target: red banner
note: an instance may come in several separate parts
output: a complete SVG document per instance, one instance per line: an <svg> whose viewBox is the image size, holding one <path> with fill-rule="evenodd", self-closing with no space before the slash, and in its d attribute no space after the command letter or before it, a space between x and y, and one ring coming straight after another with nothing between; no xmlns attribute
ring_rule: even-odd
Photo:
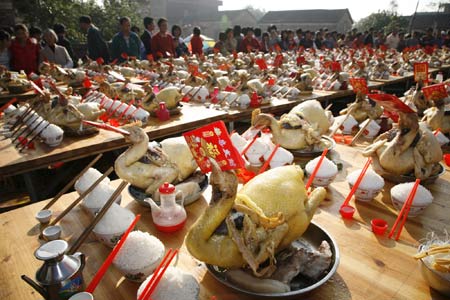
<svg viewBox="0 0 450 300"><path fill-rule="evenodd" d="M414 79L416 82L420 81L427 82L428 80L428 63L426 62L422 62L420 63L414 63Z"/></svg>
<svg viewBox="0 0 450 300"><path fill-rule="evenodd" d="M448 94L447 93L446 87L444 83L439 83L441 84L437 84L425 87L422 88L422 91L426 99L431 100L438 100L446 98Z"/></svg>
<svg viewBox="0 0 450 300"><path fill-rule="evenodd" d="M369 94L368 96L370 99L375 101L382 106L385 110L393 112L395 112L414 113L415 111L399 99L397 96L388 94Z"/></svg>
<svg viewBox="0 0 450 300"><path fill-rule="evenodd" d="M211 171L211 164L209 158L215 159L223 171L235 169L244 168L245 164L242 157L233 145L231 141L225 125L223 121L218 121L185 133L183 135L187 142L194 157L202 172L206 173Z"/></svg>

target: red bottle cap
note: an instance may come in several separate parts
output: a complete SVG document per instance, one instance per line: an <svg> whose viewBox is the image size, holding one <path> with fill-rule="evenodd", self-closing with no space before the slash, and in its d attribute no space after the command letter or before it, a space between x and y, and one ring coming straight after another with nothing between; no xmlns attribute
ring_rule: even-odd
<svg viewBox="0 0 450 300"><path fill-rule="evenodd" d="M383 235L386 231L388 227L388 225L386 221L382 219L372 219L371 222L372 230L375 234L379 235Z"/></svg>
<svg viewBox="0 0 450 300"><path fill-rule="evenodd" d="M175 192L175 186L167 182L164 183L164 184L159 187L159 192L162 194L170 194Z"/></svg>

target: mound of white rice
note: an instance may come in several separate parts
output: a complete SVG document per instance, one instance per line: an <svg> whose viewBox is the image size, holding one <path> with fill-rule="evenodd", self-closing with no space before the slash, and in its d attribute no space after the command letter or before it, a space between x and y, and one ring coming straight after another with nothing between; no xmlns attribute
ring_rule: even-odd
<svg viewBox="0 0 450 300"><path fill-rule="evenodd" d="M163 258L165 249L163 243L157 238L146 232L137 231L133 231L128 236L123 246L112 263L121 269L130 270L137 270L148 266L153 265L153 270L156 268Z"/></svg>
<svg viewBox="0 0 450 300"><path fill-rule="evenodd" d="M101 208L108 200L113 194L116 190L108 184L104 184L103 181L95 187L93 191L88 194L83 200L83 205L87 208ZM121 200L121 196L120 194L116 197L115 201L116 203L120 201Z"/></svg>
<svg viewBox="0 0 450 300"><path fill-rule="evenodd" d="M125 232L125 231L133 221L135 217L133 213L127 209L120 206L114 203L112 205L105 214L102 219L98 222L93 231L100 234L112 234Z"/></svg>
<svg viewBox="0 0 450 300"><path fill-rule="evenodd" d="M400 202L404 203L407 199L414 185L414 182L405 183L399 184L395 186L391 189L391 197L393 197ZM419 185L412 203L416 205L425 206L431 204L433 200L433 197L430 191L423 186Z"/></svg>
<svg viewBox="0 0 450 300"><path fill-rule="evenodd" d="M151 298L154 300L198 300L200 287L197 281L194 276L179 269L175 267L169 266L166 271L162 277L155 291L152 293ZM144 281L139 288L139 289L137 294L138 298L145 288L147 284L151 278L154 274L153 274Z"/></svg>
<svg viewBox="0 0 450 300"><path fill-rule="evenodd" d="M368 169L365 174L358 188L360 189L371 190L381 190L384 186L384 179L379 175L372 170ZM362 170L363 169L359 169L355 171L354 171L347 176L347 180L349 184L354 185L358 178Z"/></svg>
<svg viewBox="0 0 450 300"><path fill-rule="evenodd" d="M325 156L320 167L316 174L317 177L326 178L332 177L336 175L338 171L337 165L326 157ZM306 172L310 175L312 174L314 170L320 159L320 156L319 156L308 162L305 167Z"/></svg>
<svg viewBox="0 0 450 300"><path fill-rule="evenodd" d="M80 194L81 194L85 191L98 179L102 176L102 173L97 170L94 168L89 168L75 183L74 187L76 191ZM102 180L101 184L106 184L107 186L110 182L110 181L108 177L106 177Z"/></svg>

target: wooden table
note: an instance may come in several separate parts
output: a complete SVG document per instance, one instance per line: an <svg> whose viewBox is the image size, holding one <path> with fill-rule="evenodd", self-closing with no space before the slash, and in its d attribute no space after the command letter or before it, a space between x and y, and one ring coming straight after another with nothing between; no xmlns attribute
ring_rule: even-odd
<svg viewBox="0 0 450 300"><path fill-rule="evenodd" d="M100 130L98 134L88 137L71 138L65 137L61 145L55 148L52 148L42 143L35 143L37 150L24 151L24 153L19 153L11 143L10 139L0 141L0 176L13 175L23 173L37 169L44 168L53 163L60 161L69 161L117 149L127 145L123 136L116 133L104 130ZM152 140L188 131L208 123L223 119L228 114L225 112L208 109L202 105L190 105L188 109L183 109L182 114L172 117L170 121L160 122L156 118L151 118L148 124L144 129Z"/></svg>
<svg viewBox="0 0 450 300"><path fill-rule="evenodd" d="M445 298L429 288L419 272L418 264L411 256L415 253L420 240L431 230L441 234L444 229L450 231L450 204L447 199L450 189L450 175L448 171L433 184L428 186L434 196L434 201L421 216L409 219L398 242L383 237L375 236L370 229L370 220L374 218L383 218L392 226L397 215L390 202L389 191L393 184L387 182L383 192L370 203L351 203L357 210L353 221L345 221L340 217L338 210L349 190L345 177L350 172L363 166L365 159L360 153L360 149L339 145L331 154L333 159L342 163L344 167L329 188L328 199L321 206L312 220L325 228L336 240L341 252L340 264L336 274L325 284L301 299L338 300L363 299L367 300L390 299L431 299L440 300ZM6 300L19 299L38 299L42 298L20 279L21 273L33 277L41 263L32 256L34 251L40 244L38 239L39 225L33 216L46 204L42 202L2 214L0 234L2 238L0 249L0 299ZM210 299L215 295L217 300L240 299L257 299L240 294L216 281L206 270L205 266L191 257L185 249L183 242L186 231L199 216L207 204L210 194L210 187L198 201L188 206L188 220L184 230L172 235L157 232L152 223L150 211L131 199L126 191L122 196L123 206L142 216L137 228L152 233L162 240L166 247L181 247L179 267L193 274L198 280L201 286L200 299ZM129 282L122 277L118 270L111 266L95 292L96 299L135 299L138 284ZM89 282L108 254L110 249L101 244L91 235L80 250L87 255L87 266L84 272L85 280ZM63 229L62 238L71 243L76 239L90 220L86 212L77 206L60 223ZM57 215L76 197L75 192L65 195L52 208ZM114 181L113 185L118 185L119 181Z"/></svg>

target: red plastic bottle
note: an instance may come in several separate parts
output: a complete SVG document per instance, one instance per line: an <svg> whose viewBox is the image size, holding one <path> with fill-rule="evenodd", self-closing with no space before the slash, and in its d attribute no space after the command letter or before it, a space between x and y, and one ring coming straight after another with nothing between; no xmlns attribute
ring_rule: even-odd
<svg viewBox="0 0 450 300"><path fill-rule="evenodd" d="M170 113L166 106L165 102L160 102L159 104L159 108L156 112L156 114L159 120L162 121L166 121L170 119Z"/></svg>

